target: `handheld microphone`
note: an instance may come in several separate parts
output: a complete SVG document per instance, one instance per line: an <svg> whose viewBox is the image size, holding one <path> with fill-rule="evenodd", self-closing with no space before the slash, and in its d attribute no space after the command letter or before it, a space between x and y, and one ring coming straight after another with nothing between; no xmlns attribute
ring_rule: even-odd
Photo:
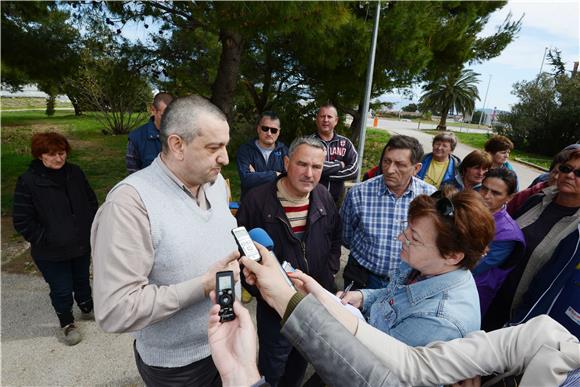
<svg viewBox="0 0 580 387"><path fill-rule="evenodd" d="M284 275L284 277L288 285L295 290L295 288L288 276L286 272L282 267L273 250L274 246L274 242L265 230L261 228L254 228L248 232L252 240L260 244L269 250L274 259L278 265L279 269Z"/></svg>

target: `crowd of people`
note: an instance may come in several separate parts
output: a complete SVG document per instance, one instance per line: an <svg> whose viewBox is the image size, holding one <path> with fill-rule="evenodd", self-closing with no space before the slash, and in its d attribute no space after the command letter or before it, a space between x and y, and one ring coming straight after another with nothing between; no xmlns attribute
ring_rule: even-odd
<svg viewBox="0 0 580 387"><path fill-rule="evenodd" d="M128 176L112 188L101 208L81 168L66 161L72 149L65 136L52 132L35 134L32 139L32 163L18 181L15 192L13 215L15 229L32 245L31 255L49 286L51 301L61 326L60 337L70 346L83 339L74 322L73 305L75 300L83 318L94 318L106 332L133 332L135 364L146 386L187 385L214 386L254 385L301 386L309 362L317 372L304 385L423 385L482 382L480 377L491 377L490 384L508 376L523 385L573 385L580 376L580 333L580 145L574 144L557 154L548 174L520 192L517 175L507 158L515 145L505 136L493 135L482 150L474 150L462 160L453 154L458 141L450 131L434 136L432 153L425 154L422 145L413 137L398 134L389 139L375 168L365 174L366 180L345 190L345 182L357 176L358 155L351 141L337 133L338 110L331 104L320 106L315 119L316 132L293 140L288 148L279 138L283 124L275 112L262 112L256 123L256 137L239 147L236 157L242 192L236 217L230 212L226 182L219 171L229 162L230 127L224 114L214 104L199 96L177 98L161 92L153 99L151 121L129 133L126 161ZM235 321L221 323L216 298L216 272L233 271L238 297L242 287L257 299L257 332L243 304L234 302ZM238 226L264 229L274 241L272 252L257 244L262 259L260 264L241 255L230 231ZM287 286L278 265L285 260L296 270L286 273L295 286ZM342 281L338 281L342 246L350 250ZM347 304L362 311L358 317L346 308ZM93 290L89 280L91 256L93 264ZM340 292L336 282L349 286Z"/></svg>

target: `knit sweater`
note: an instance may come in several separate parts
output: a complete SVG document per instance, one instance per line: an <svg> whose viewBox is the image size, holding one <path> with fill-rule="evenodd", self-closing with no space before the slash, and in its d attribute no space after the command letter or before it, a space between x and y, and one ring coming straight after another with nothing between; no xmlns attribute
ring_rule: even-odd
<svg viewBox="0 0 580 387"><path fill-rule="evenodd" d="M213 263L223 258L236 249L236 244L229 231L237 225L227 206L224 181L221 174L213 185L205 184L203 188L207 199L211 206L207 211L200 209L190 197L154 162L150 167L131 175L122 182L135 188L144 203L150 221L152 242L155 253L155 262L149 276L149 282L160 286L179 283L204 274ZM207 298L182 309L169 318L157 322L146 327L135 333L137 350L146 364L161 367L180 367L210 356L207 333L207 321L210 303Z"/></svg>

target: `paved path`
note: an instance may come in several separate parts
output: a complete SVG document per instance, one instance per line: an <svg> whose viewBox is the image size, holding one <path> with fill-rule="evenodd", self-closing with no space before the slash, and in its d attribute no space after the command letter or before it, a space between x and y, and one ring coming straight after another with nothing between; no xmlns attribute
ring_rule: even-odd
<svg viewBox="0 0 580 387"><path fill-rule="evenodd" d="M76 346L69 347L60 342L56 336L60 328L50 302L48 286L40 276L34 275L11 274L3 272L1 278L1 347L2 353L0 386L144 386L135 365L132 345L133 339L130 334L108 334L99 329L94 321L77 321L84 340ZM342 272L348 256L348 250L343 248L341 258L341 270L337 276L337 285L342 288ZM251 303L245 305L249 310L255 323L256 303L253 299ZM314 372L309 365L305 380ZM75 306L75 314L80 314Z"/></svg>
<svg viewBox="0 0 580 387"><path fill-rule="evenodd" d="M379 129L385 129L392 133L408 135L417 138L423 146L426 153L431 151L432 147L432 141L433 135L417 130L417 123L393 120L379 119ZM512 160L509 160L518 176L520 189L526 188L537 176L543 172L536 169ZM454 153L461 158L463 158L475 148L459 143L455 149ZM368 119L368 125L372 127L372 120ZM434 130L436 125L431 125ZM450 127L448 129L456 129ZM423 129L423 124L421 126Z"/></svg>
<svg viewBox="0 0 580 387"><path fill-rule="evenodd" d="M78 324L84 340L76 346L69 347L60 342L55 335L60 329L50 302L48 286L40 276L2 273L2 323L2 377L0 382L1 386L36 386L127 385L143 385L134 363L132 351L132 337L127 334L106 334L99 329L94 321L79 321Z"/></svg>

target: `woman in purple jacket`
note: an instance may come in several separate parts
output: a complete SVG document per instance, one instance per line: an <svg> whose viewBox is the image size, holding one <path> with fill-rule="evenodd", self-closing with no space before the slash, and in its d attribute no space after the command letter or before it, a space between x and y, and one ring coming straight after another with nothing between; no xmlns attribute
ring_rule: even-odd
<svg viewBox="0 0 580 387"><path fill-rule="evenodd" d="M521 256L525 246L525 240L522 232L518 225L506 211L506 205L516 191L517 179L516 174L505 168L497 168L488 170L481 186L480 193L486 205L493 215L496 228L495 236L486 255L482 258L472 272L474 276L478 290L480 299L481 314L484 315L488 307L505 279Z"/></svg>

